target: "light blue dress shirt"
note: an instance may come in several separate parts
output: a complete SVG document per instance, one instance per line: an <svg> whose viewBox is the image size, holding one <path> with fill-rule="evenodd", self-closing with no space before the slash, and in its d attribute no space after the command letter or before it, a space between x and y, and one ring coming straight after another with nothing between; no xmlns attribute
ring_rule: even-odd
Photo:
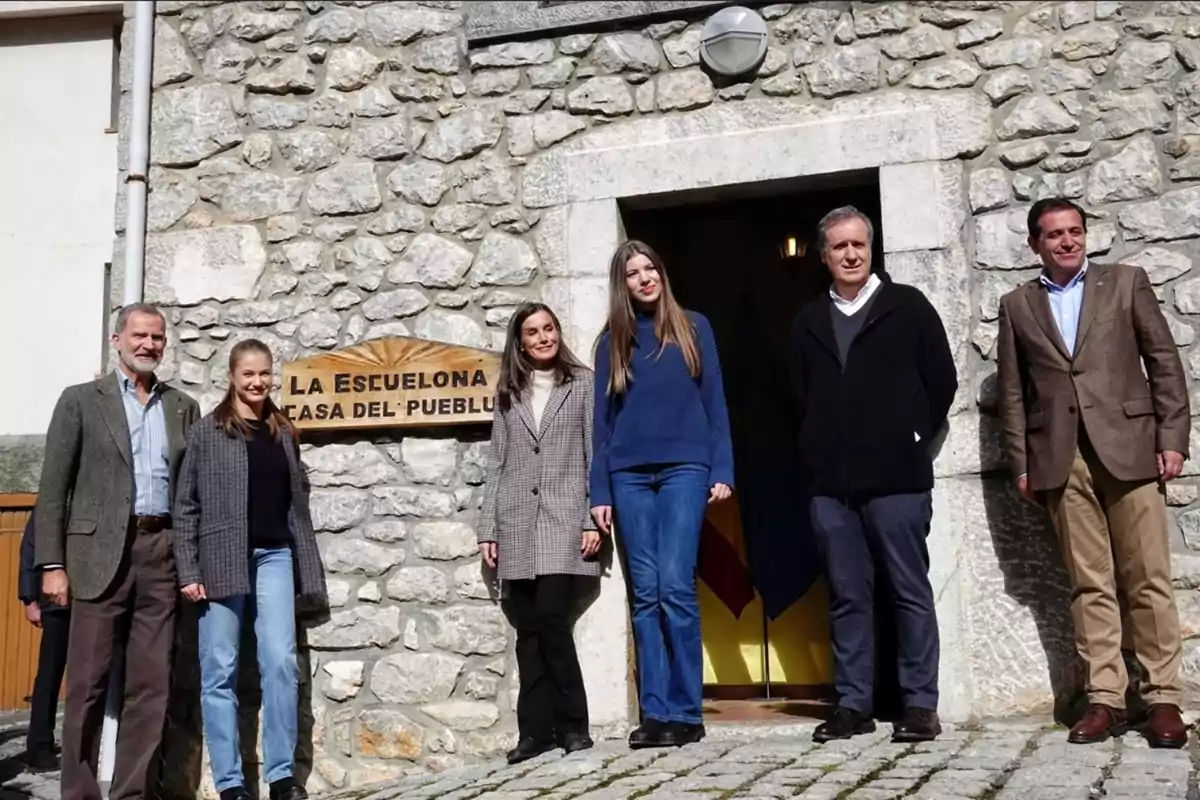
<svg viewBox="0 0 1200 800"><path fill-rule="evenodd" d="M1064 287L1054 283L1044 271L1039 278L1047 289L1052 314L1058 330L1069 355L1073 358L1084 291L1084 279L1088 266L1086 259L1079 271Z"/></svg>
<svg viewBox="0 0 1200 800"><path fill-rule="evenodd" d="M170 514L170 473L167 435L160 383L155 382L145 406L139 399L135 384L120 370L116 374L129 428L134 465L135 499L132 513L137 516L164 516Z"/></svg>

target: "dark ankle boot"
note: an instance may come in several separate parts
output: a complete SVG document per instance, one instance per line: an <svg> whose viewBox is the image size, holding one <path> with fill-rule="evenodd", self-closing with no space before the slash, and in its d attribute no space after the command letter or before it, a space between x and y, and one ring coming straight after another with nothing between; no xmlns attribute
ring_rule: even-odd
<svg viewBox="0 0 1200 800"><path fill-rule="evenodd" d="M850 738L854 736L871 733L876 730L875 722L870 716L849 708L839 706L834 712L831 718L817 727L813 735L813 740L819 743Z"/></svg>
<svg viewBox="0 0 1200 800"><path fill-rule="evenodd" d="M937 738L942 731L937 713L930 709L914 708L907 709L902 719L893 726L893 742L916 742L931 741Z"/></svg>
<svg viewBox="0 0 1200 800"><path fill-rule="evenodd" d="M656 747L671 746L665 740L666 724L659 720L653 719L647 719L644 723L632 732L629 737L629 745L631 749L638 749Z"/></svg>
<svg viewBox="0 0 1200 800"><path fill-rule="evenodd" d="M669 746L681 747L702 740L707 733L703 724L695 723L672 722L665 727L663 738L665 743Z"/></svg>
<svg viewBox="0 0 1200 800"><path fill-rule="evenodd" d="M555 748L555 743L551 741L545 741L529 737L522 737L515 748L507 752L507 763L516 764L534 758Z"/></svg>
<svg viewBox="0 0 1200 800"><path fill-rule="evenodd" d="M593 741L587 732L569 732L564 735L562 741L561 745L565 752L568 754L589 749L595 745Z"/></svg>

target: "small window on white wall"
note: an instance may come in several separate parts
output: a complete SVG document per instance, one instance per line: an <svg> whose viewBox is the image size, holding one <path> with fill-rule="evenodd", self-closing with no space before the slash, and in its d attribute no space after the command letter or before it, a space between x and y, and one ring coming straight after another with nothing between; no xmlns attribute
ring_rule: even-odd
<svg viewBox="0 0 1200 800"><path fill-rule="evenodd" d="M122 29L121 25L115 25L112 30L112 52L110 102L110 121L105 133L118 133L120 126L120 110L121 96L120 73L121 43Z"/></svg>

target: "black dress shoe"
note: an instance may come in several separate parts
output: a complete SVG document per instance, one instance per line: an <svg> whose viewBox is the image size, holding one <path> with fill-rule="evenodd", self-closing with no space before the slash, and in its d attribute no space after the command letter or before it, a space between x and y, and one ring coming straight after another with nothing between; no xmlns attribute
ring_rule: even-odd
<svg viewBox="0 0 1200 800"><path fill-rule="evenodd" d="M507 763L516 764L531 759L556 748L556 744L552 741L546 741L535 739L531 737L522 737L516 747L507 753Z"/></svg>
<svg viewBox="0 0 1200 800"><path fill-rule="evenodd" d="M876 730L875 721L869 716L852 709L838 706L831 718L817 727L813 735L813 740L820 743L836 740L848 739L856 735L872 733Z"/></svg>
<svg viewBox="0 0 1200 800"><path fill-rule="evenodd" d="M562 747L567 754L590 749L594 746L594 742L587 733L576 732L564 734L562 741Z"/></svg>
<svg viewBox="0 0 1200 800"><path fill-rule="evenodd" d="M664 742L667 746L679 747L700 741L705 737L706 731L703 724L697 724L677 722L671 722L666 725L663 736Z"/></svg>
<svg viewBox="0 0 1200 800"><path fill-rule="evenodd" d="M629 737L629 745L631 749L672 746L665 740L666 724L656 719L647 719L644 723L632 732Z"/></svg>
<svg viewBox="0 0 1200 800"><path fill-rule="evenodd" d="M903 718L893 726L893 741L906 743L932 741L943 732L936 711L916 707L907 709Z"/></svg>
<svg viewBox="0 0 1200 800"><path fill-rule="evenodd" d="M221 800L253 800L251 796L245 788L241 786L237 786L222 790L219 793Z"/></svg>
<svg viewBox="0 0 1200 800"><path fill-rule="evenodd" d="M303 787L295 783L291 777L271 782L269 786L269 794L270 800L308 800L308 793ZM250 794L246 793L244 797L237 800L248 800Z"/></svg>
<svg viewBox="0 0 1200 800"><path fill-rule="evenodd" d="M58 771L61 767L61 763L59 758L53 750L44 749L40 749L27 753L25 759L28 771L36 773Z"/></svg>

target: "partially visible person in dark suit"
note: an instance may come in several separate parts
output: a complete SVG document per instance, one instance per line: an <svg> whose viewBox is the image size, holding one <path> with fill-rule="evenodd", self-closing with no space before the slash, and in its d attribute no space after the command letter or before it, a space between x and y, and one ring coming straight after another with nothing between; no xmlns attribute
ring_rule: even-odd
<svg viewBox="0 0 1200 800"><path fill-rule="evenodd" d="M42 631L38 668L30 703L30 720L26 743L26 761L29 768L37 772L58 770L59 762L54 738L59 696L66 665L70 614L69 606L42 605L40 573L35 566L34 521L32 513L24 531L21 544L18 595L28 622Z"/></svg>

